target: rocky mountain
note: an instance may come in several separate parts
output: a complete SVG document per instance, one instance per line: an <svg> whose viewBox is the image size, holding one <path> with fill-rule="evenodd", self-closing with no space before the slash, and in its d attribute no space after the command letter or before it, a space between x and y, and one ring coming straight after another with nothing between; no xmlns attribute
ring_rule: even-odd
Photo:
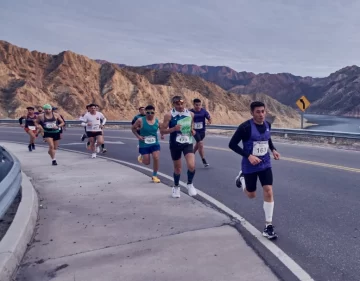
<svg viewBox="0 0 360 281"><path fill-rule="evenodd" d="M232 93L245 94L264 93L284 104L296 108L295 101L304 94L308 98L311 104L307 111L311 113L350 116L360 116L359 104L360 98L360 87L359 83L360 75L360 68L356 66L348 66L324 78L317 78L296 76L288 73L271 74L267 73L256 74L249 72L238 72L228 67L219 67L188 65L170 63L157 64L142 66L145 68L174 71L176 72L196 75L215 83L227 91Z"/></svg>
<svg viewBox="0 0 360 281"><path fill-rule="evenodd" d="M100 64L84 56L68 51L64 51L57 55L51 55L18 47L4 41L0 41L0 118L16 118L24 113L26 107L30 105L38 106L48 103L59 107L65 118L71 119L76 118L82 113L89 102L95 102L100 105L102 112L111 120L130 120L137 112L137 108L141 105L153 104L157 108L160 117L171 108L170 100L172 96L180 94L184 96L189 107L193 98L200 98L213 117L215 124L238 124L250 117L249 110L249 103L255 99L263 100L268 104L269 118L274 121L274 126L287 127L299 127L299 116L297 112L264 95L239 95L227 93L224 89L199 77L166 71L134 68L121 68L117 65L106 62Z"/></svg>

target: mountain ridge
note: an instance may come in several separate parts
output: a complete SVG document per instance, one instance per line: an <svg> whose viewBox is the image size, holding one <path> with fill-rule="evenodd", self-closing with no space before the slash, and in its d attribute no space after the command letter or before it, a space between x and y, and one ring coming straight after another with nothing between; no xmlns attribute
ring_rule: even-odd
<svg viewBox="0 0 360 281"><path fill-rule="evenodd" d="M266 96L258 93L253 95L240 95L228 93L220 87L201 78L196 76L166 71L148 70L122 67L108 62L99 63L85 56L69 51L64 51L56 55L51 55L18 47L6 41L0 41L0 118L8 117L15 118L23 113L28 105L38 106L48 103L59 107L65 118L70 119L76 118L85 111L85 105L90 102L94 102L100 105L102 111L109 120L131 120L140 105L152 104L158 109L158 117L162 118L165 112L171 109L170 98L178 94L182 95L189 106L194 98L200 98L213 117L215 124L238 124L250 118L249 105L255 99L260 99L268 103L269 118L274 122L275 126L295 128L299 126L299 114L294 110Z"/></svg>
<svg viewBox="0 0 360 281"><path fill-rule="evenodd" d="M360 116L360 110L356 105L360 98L360 87L358 83L360 78L360 68L356 65L346 66L332 73L325 77L297 76L286 72L274 74L268 73L262 73L256 74L244 71L238 72L227 66L210 66L204 65L200 66L193 64L161 63L141 66L136 68L145 68L170 71L198 76L221 87L230 93L243 94L248 94L263 93L271 97L284 104L296 109L296 100L304 94L312 104L306 111L310 113L357 117ZM120 67L129 67L122 64Z"/></svg>

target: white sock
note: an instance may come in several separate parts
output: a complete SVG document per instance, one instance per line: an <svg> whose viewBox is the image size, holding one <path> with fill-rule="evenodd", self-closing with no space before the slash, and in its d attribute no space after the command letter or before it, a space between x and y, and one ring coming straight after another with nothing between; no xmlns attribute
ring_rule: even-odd
<svg viewBox="0 0 360 281"><path fill-rule="evenodd" d="M273 212L274 208L274 202L265 202L264 200L263 209L264 207L265 216L265 220L267 225L272 223Z"/></svg>

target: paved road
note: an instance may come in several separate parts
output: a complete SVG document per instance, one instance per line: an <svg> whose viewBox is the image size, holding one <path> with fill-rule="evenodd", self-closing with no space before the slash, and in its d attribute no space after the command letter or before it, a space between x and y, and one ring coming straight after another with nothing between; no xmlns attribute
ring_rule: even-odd
<svg viewBox="0 0 360 281"><path fill-rule="evenodd" d="M360 209L360 173L359 152L287 144L275 143L278 150L283 155L283 161L273 161L275 202L274 224L279 235L279 239L275 243L292 258L316 280L337 280L358 281L360 274L360 228L358 224ZM238 172L241 158L227 149L229 138L213 136L206 136L206 154L210 167L206 168L202 167L201 162L197 160L197 169L194 184L197 188L215 198L241 215L257 228L262 231L264 218L261 195L252 201L247 199L234 184L234 178ZM137 142L129 131L116 131L106 130L105 135L109 152L107 156L137 164ZM85 144L80 142L80 135L83 130L73 128L67 130L61 143L61 147L85 152ZM20 128L0 127L0 140L8 140L26 142L28 138ZM164 143L162 147L160 170L165 174L172 175L172 166L168 146ZM181 180L187 180L184 172ZM108 143L121 141L123 144Z"/></svg>

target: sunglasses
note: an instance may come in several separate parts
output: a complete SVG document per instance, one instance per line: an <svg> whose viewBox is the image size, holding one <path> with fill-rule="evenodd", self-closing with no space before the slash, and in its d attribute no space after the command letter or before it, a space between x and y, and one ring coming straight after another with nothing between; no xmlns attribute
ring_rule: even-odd
<svg viewBox="0 0 360 281"><path fill-rule="evenodd" d="M174 101L174 104L179 105L181 105L185 102L182 100L177 100L179 101Z"/></svg>
<svg viewBox="0 0 360 281"><path fill-rule="evenodd" d="M152 111L147 111L146 114L150 115L154 115L156 113Z"/></svg>

